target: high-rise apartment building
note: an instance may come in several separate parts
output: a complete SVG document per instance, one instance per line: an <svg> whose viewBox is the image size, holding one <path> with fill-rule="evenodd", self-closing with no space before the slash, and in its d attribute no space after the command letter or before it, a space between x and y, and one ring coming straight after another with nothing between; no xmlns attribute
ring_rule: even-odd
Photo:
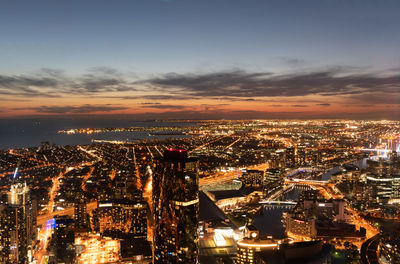
<svg viewBox="0 0 400 264"><path fill-rule="evenodd" d="M28 263L28 251L34 236L34 231L35 227L33 225L35 216L30 197L30 191L26 184L17 183L12 185L9 192L7 192L7 203L1 206L0 211L0 228L1 232L0 245L0 260L4 263Z"/></svg>
<svg viewBox="0 0 400 264"><path fill-rule="evenodd" d="M125 238L129 237L130 239L147 238L147 203L143 201L135 201L127 199L122 200L114 199L113 200L103 201L99 202L97 213L99 225L99 232L103 235L115 238Z"/></svg>
<svg viewBox="0 0 400 264"><path fill-rule="evenodd" d="M198 219L199 209L198 186L198 161L193 158L189 158L187 151L179 149L169 149L164 152L164 156L156 161L153 179L153 211L154 217L153 240L153 263L198 263Z"/></svg>
<svg viewBox="0 0 400 264"><path fill-rule="evenodd" d="M75 228L84 229L85 229L89 226L88 225L87 208L85 200L82 194L75 202L74 205L74 222Z"/></svg>

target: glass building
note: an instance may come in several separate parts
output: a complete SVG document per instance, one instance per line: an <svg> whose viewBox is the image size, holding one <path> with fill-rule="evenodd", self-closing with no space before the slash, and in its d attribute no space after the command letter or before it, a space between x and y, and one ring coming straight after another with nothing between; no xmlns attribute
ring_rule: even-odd
<svg viewBox="0 0 400 264"><path fill-rule="evenodd" d="M198 161L193 158L189 158L187 151L179 149L169 149L164 152L164 156L156 161L153 179L153 192L152 190L153 202L154 225L153 232L153 263L198 263L198 221L199 209L198 186Z"/></svg>
<svg viewBox="0 0 400 264"><path fill-rule="evenodd" d="M34 235L33 219L35 217L30 197L30 191L25 182L11 185L10 192L7 192L7 203L4 205L0 205L0 232L1 230L0 239L0 257L1 263L28 263L28 250Z"/></svg>

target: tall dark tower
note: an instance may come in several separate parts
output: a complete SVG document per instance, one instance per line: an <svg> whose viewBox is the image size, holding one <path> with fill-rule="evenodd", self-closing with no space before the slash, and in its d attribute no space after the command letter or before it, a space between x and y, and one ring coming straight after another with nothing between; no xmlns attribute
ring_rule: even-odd
<svg viewBox="0 0 400 264"><path fill-rule="evenodd" d="M153 178L153 208L154 218L153 241L153 263L198 263L198 218L199 210L198 187L198 161L193 158L189 158L186 150L176 149L169 149L164 152L164 157L156 161L156 166Z"/></svg>
<svg viewBox="0 0 400 264"><path fill-rule="evenodd" d="M28 263L28 253L29 247L33 239L35 226L33 226L33 215L29 189L26 183L12 184L9 192L7 194L7 203L4 205L0 205L0 232L1 230L0 239L0 259L1 263Z"/></svg>

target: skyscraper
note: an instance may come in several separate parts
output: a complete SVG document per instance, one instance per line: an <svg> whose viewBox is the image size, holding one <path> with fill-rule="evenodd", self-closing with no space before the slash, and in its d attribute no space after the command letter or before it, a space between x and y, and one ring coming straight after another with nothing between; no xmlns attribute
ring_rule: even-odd
<svg viewBox="0 0 400 264"><path fill-rule="evenodd" d="M154 218L153 241L153 263L198 263L198 213L199 209L198 188L198 163L196 159L188 157L187 151L179 149L169 149L164 152L164 157L157 160L153 177L153 208Z"/></svg>
<svg viewBox="0 0 400 264"><path fill-rule="evenodd" d="M75 228L84 229L88 228L88 220L86 203L83 195L82 195L75 201L74 206L74 214Z"/></svg>
<svg viewBox="0 0 400 264"><path fill-rule="evenodd" d="M7 204L3 205L0 211L0 228L2 232L0 241L1 253L0 259L5 263L28 263L28 250L34 235L33 217L34 217L29 189L25 183L18 183L12 185L9 192L7 192Z"/></svg>

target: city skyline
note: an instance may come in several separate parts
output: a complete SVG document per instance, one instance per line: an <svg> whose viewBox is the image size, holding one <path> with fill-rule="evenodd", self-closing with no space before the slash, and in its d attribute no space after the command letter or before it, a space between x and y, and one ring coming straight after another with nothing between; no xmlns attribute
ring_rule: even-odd
<svg viewBox="0 0 400 264"><path fill-rule="evenodd" d="M302 263L341 264L400 263L400 0L342 0L88 0L82 1L23 0L2 2L0 11L0 264L100 264L105 263L136 264L229 264Z"/></svg>
<svg viewBox="0 0 400 264"><path fill-rule="evenodd" d="M400 4L395 1L376 2L370 1L304 1L300 4L294 1L254 1L246 3L242 1L155 1L120 1L116 3L105 1L71 1L62 4L49 1L5 3L0 11L0 30L2 37L0 48L0 118L93 116L98 118L119 116L137 119L171 119L301 118L400 119L400 56L400 36L398 29Z"/></svg>
<svg viewBox="0 0 400 264"><path fill-rule="evenodd" d="M61 134L71 139L68 144L53 144L48 140L35 147L5 148L0 151L0 246L0 263L7 263L120 263L212 263L241 264L268 263L272 261L300 263L375 263L386 259L388 263L399 263L400 145L400 121L312 120L211 120L198 122L181 120L173 128L167 122L143 121L144 127L117 128L96 128L61 130ZM86 137L91 134L102 137L109 133L111 139L74 143L73 137ZM118 134L128 135L133 141L117 141ZM28 131L27 136L37 138Z"/></svg>

